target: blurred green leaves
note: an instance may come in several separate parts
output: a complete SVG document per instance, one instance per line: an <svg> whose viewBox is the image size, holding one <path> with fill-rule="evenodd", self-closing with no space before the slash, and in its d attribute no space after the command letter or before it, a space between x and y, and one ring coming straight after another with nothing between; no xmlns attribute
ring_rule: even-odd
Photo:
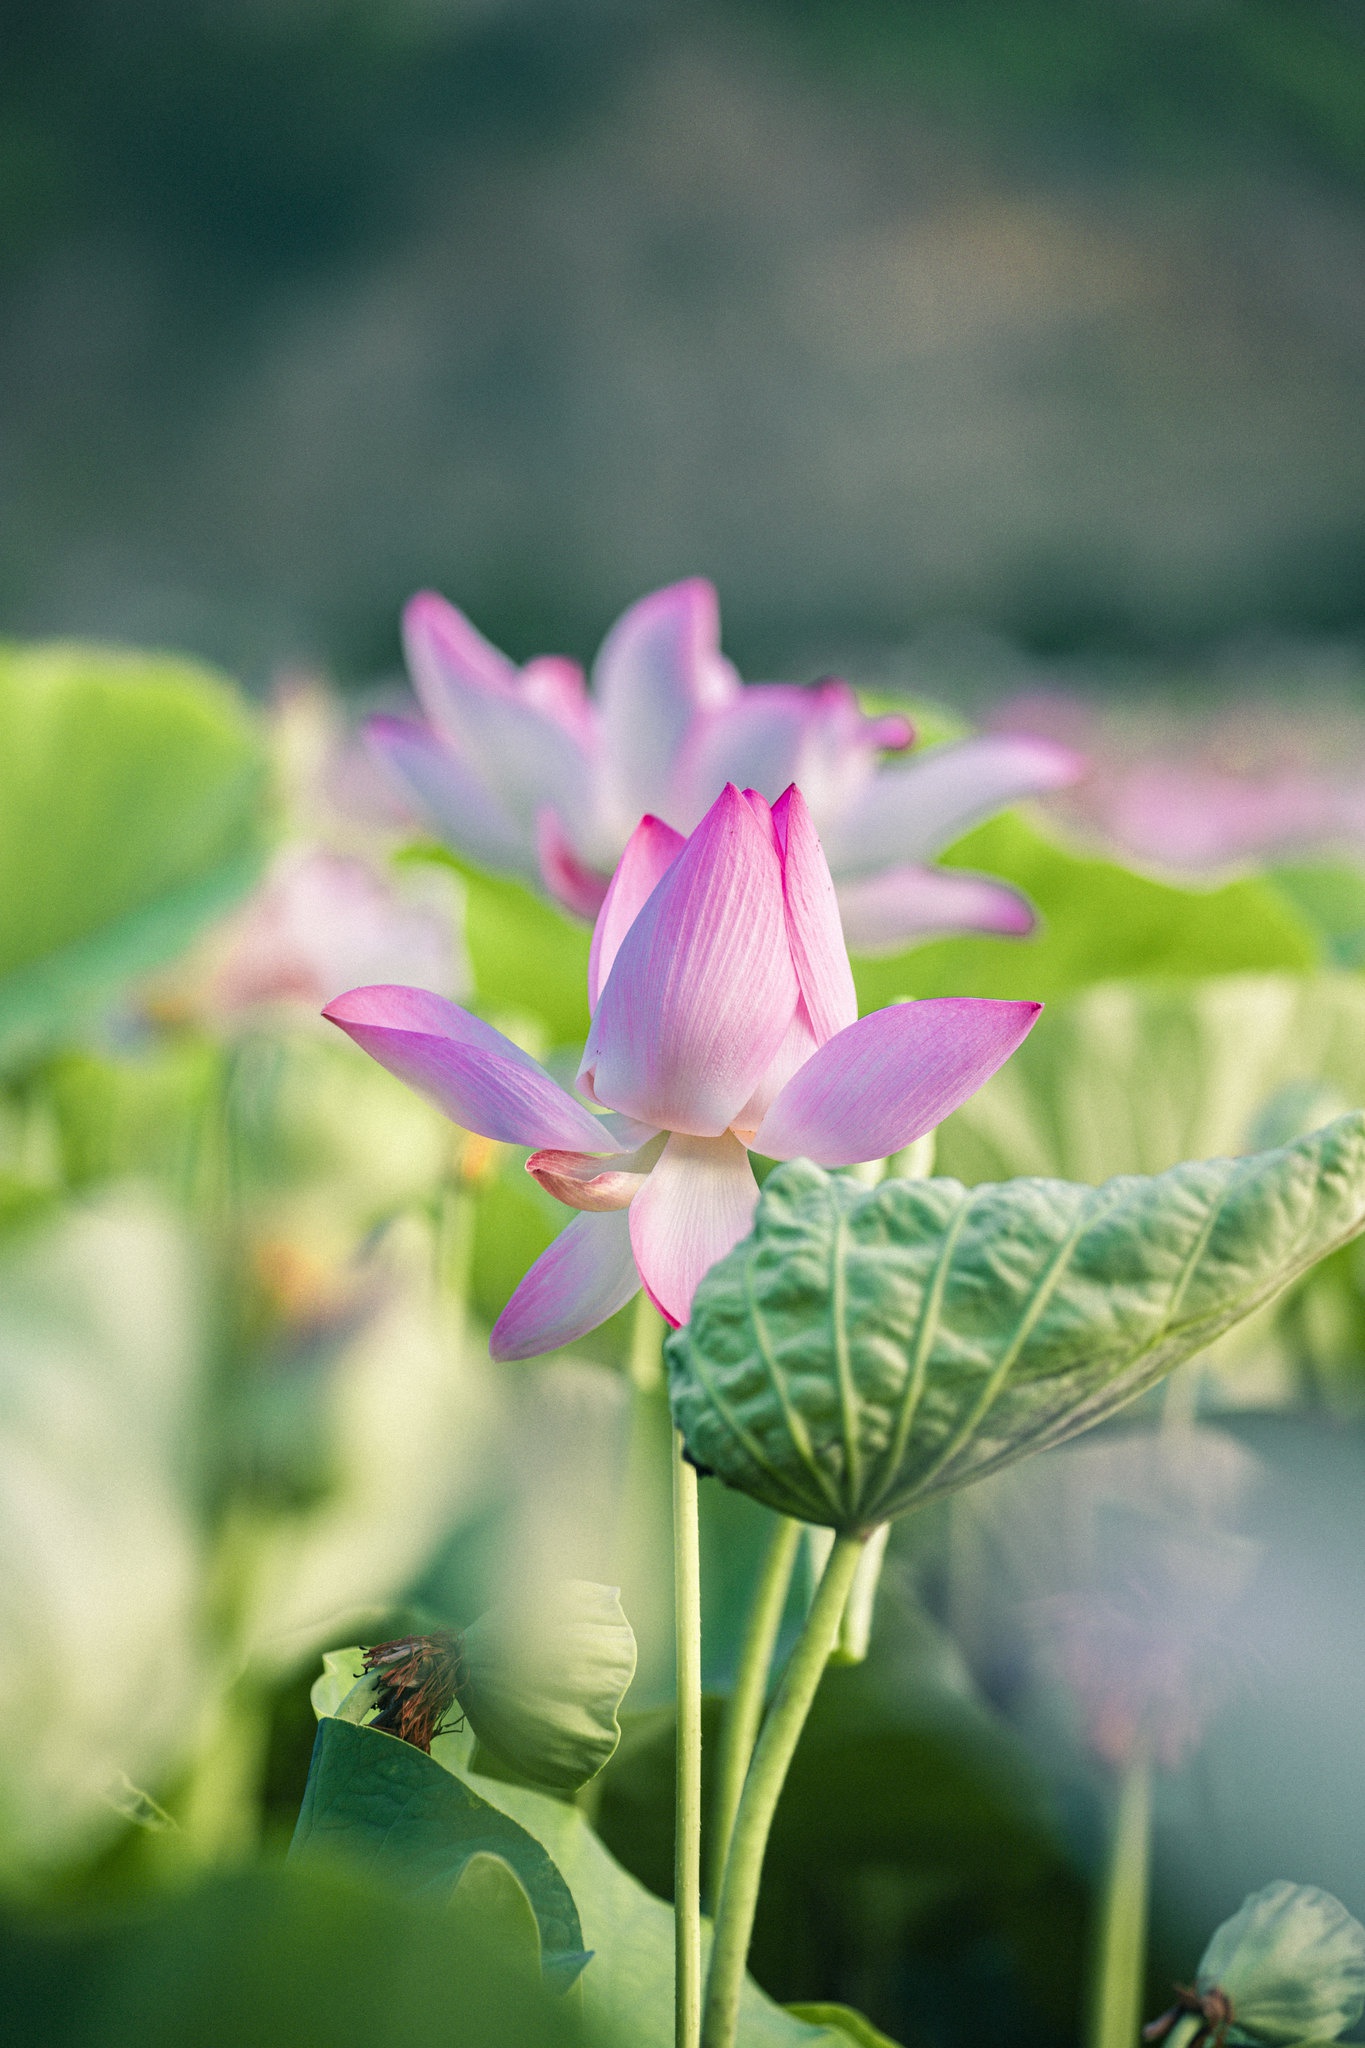
<svg viewBox="0 0 1365 2048"><path fill-rule="evenodd" d="M266 767L260 740L245 706L221 680L186 662L93 648L53 645L0 650L0 1055L12 1057L68 1029L79 1016L124 981L175 956L205 920L231 903L249 884L261 850Z"/></svg>
<svg viewBox="0 0 1365 2048"><path fill-rule="evenodd" d="M15 1922L0 1929L0 2002L15 2036L37 2048L270 2048L372 2048L375 2042L424 2044L438 2039L444 2048L586 2048L588 2035L571 2001L550 1997L496 1940L497 1927L331 1869L294 1867L228 1875L154 1903L63 1924ZM607 2048L608 2037L596 2032L592 2048Z"/></svg>
<svg viewBox="0 0 1365 2048"><path fill-rule="evenodd" d="M799 1161L777 1168L764 1186L753 1233L702 1279L687 1328L672 1334L665 1347L674 1417L698 1463L780 1513L857 1532L1097 1423L1262 1304L1365 1225L1365 1113L1351 1114L1293 1145L1246 1159L1192 1162L1151 1178L1119 1178L1100 1188L1026 1178L969 1191L954 1181L888 1181L873 1189Z"/></svg>
<svg viewBox="0 0 1365 2048"><path fill-rule="evenodd" d="M1246 879L1208 890L1185 889L1142 876L1109 860L1072 851L1013 812L979 827L945 854L945 865L984 871L1023 890L1039 912L1039 929L1029 938L964 937L941 940L898 955L854 962L860 1009L866 1011L907 996L970 995L1051 1001L1096 981L1141 976L1189 976L1280 969L1304 971L1319 965L1324 947L1315 927L1268 879Z"/></svg>
<svg viewBox="0 0 1365 2048"><path fill-rule="evenodd" d="M196 1622L201 1540L190 1500L193 1432L203 1331L195 1261L184 1230L143 1194L123 1189L90 1208L69 1210L11 1237L0 1252L0 1712L7 1732L0 1746L0 1890L32 1889L87 1862L125 1830L126 1781L159 1786L193 1742L205 1698L207 1660Z"/></svg>
<svg viewBox="0 0 1365 2048"><path fill-rule="evenodd" d="M939 1128L937 1159L940 1169L967 1182L1038 1173L1097 1182L1117 1173L1157 1173L1185 1159L1241 1152L1306 1128L1271 1130L1287 1115L1318 1123L1349 1107L1365 1104L1365 980L1345 973L1313 976L1242 975L1179 982L1098 986L1046 1011L1036 1031L999 1073Z"/></svg>

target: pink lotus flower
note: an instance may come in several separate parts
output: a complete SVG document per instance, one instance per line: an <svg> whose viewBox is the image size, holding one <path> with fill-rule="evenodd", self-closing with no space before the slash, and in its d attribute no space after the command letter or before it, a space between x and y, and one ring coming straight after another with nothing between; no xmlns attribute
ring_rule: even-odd
<svg viewBox="0 0 1365 2048"><path fill-rule="evenodd" d="M486 641L459 611L431 592L414 597L404 616L408 662L426 723L385 716L370 720L368 736L440 835L471 858L537 883L578 916L595 917L635 821L646 810L683 834L695 827L723 784L751 785L770 799L793 781L805 791L837 881L845 931L855 950L875 951L958 930L1026 934L1035 918L1017 892L980 876L925 865L948 843L1007 804L1069 784L1081 771L1078 756L1052 740L997 733L934 749L902 766L886 765L883 755L909 747L914 731L902 716L866 718L847 683L744 685L720 651L716 592L696 578L656 592L631 607L610 631L594 666L592 693L576 663L540 656L520 670Z"/></svg>
<svg viewBox="0 0 1365 2048"><path fill-rule="evenodd" d="M700 1277L749 1231L758 1192L747 1150L835 1167L889 1156L932 1128L986 1080L1029 1032L1040 1004L955 998L903 1003L859 1019L832 881L805 802L793 785L771 809L762 796L727 785L689 839L652 816L637 825L608 889L594 929L588 974L593 1016L578 1081L589 1101L613 1113L599 1118L492 1027L433 994L400 987L360 988L330 1003L324 1013L391 1071L432 1099L459 1124L491 1139L534 1148L527 1169L557 1199L580 1212L523 1279L494 1328L490 1348L497 1359L526 1358L575 1340L622 1307L642 1283L671 1324L685 1320Z"/></svg>

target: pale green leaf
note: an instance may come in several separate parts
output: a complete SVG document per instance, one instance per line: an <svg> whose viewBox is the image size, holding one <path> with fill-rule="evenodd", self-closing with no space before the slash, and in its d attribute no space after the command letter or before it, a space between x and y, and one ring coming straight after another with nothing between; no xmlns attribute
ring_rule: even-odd
<svg viewBox="0 0 1365 2048"><path fill-rule="evenodd" d="M98 648L60 644L0 649L0 1048L12 1056L37 1045L118 984L173 957L206 919L225 908L251 882L260 852L266 765L260 737L244 704L222 680L187 662Z"/></svg>
<svg viewBox="0 0 1365 2048"><path fill-rule="evenodd" d="M1096 1182L1120 1173L1161 1171L1183 1160L1246 1151L1288 1139L1350 1108L1365 1106L1365 978L1341 973L1315 976L1236 975L1166 983L1109 983L1048 1008L1027 1041L985 1086L938 1128L938 1169L970 1183L1038 1173Z"/></svg>
<svg viewBox="0 0 1365 2048"><path fill-rule="evenodd" d="M1098 1187L1029 1178L969 1189L952 1180L887 1181L872 1189L799 1160L776 1169L764 1187L753 1232L702 1280L688 1326L669 1337L666 1352L674 1417L699 1465L782 1513L857 1532L1097 1423L1254 1310L1365 1225L1365 1113L1353 1113L1291 1146L1245 1158L1191 1162L1154 1177L1121 1177Z"/></svg>
<svg viewBox="0 0 1365 2048"><path fill-rule="evenodd" d="M535 1597L503 1605L478 1618L463 1634L462 1672L457 1691L458 1701L479 1741L531 1783L570 1792L592 1779L608 1763L620 1740L618 1710L636 1669L636 1642L615 1588L573 1579L544 1589Z"/></svg>
<svg viewBox="0 0 1365 2048"><path fill-rule="evenodd" d="M856 2048L897 2048L897 2044L873 2025L861 2014L846 2006L827 2002L790 2004L787 2008L794 2016L833 2031L840 2039L854 2043Z"/></svg>

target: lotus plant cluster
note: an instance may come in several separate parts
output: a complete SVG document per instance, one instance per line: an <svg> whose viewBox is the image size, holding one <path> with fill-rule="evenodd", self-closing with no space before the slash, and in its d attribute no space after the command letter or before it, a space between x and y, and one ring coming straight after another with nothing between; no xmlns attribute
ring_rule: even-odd
<svg viewBox="0 0 1365 2048"><path fill-rule="evenodd" d="M1314 1358L1358 1398L1365 1182L1365 983L1266 961L1310 956L1279 877L1195 893L1037 841L1056 944L966 949L972 988L859 1012L858 987L949 989L942 957L855 974L849 956L949 931L1025 932L1032 913L1009 889L932 863L976 819L1072 780L1078 761L1057 741L994 735L912 753L909 721L862 705L842 682L743 684L721 652L715 592L696 579L644 597L611 630L589 678L559 657L513 665L438 597L413 600L406 641L423 717L374 719L366 752L300 699L273 726L203 671L72 649L0 652L0 848L13 881L0 946L0 1492L9 1740L0 1769L0 1972L19 2035L64 2041L456 2039L487 2048L832 2048L851 2040L1057 2038L1089 1977L1085 2043L1320 2044L1360 2019L1365 1947L1345 1849L1330 1894L1248 1869L1246 1902L1196 1958L1208 1924L1166 1919L1180 1981L1154 1991L1146 1962L1154 1831L1184 1824L1191 1900L1210 1823L1180 1774L1233 1784L1220 1723L1236 1701L1239 1760L1273 1664L1349 1720L1349 1604L1355 1424L1308 1434ZM984 1938L1025 1965L964 2020L953 1992L916 2011L906 1950L932 1938L946 1976L977 1970ZM1292 1600L1284 1480L1306 1470L1330 1508L1331 1553ZM1291 1417L1209 1428L1208 1402L1251 1358ZM137 1910L54 1931L33 1921L36 1893L102 1902L127 1883ZM1287 1809L1331 1745L1287 1741L1263 1713ZM318 1655L311 1758L297 1748L296 1677ZM826 2003L782 2007L799 1970L813 1997L857 1983L869 2017ZM244 1867L301 1801L286 1867ZM1059 1827L1038 1772L1054 1770L1091 1825ZM1223 948L1193 990L1153 970ZM1350 1787L1316 1799L1349 1850ZM1053 2020L1027 2013L1032 1975L1060 1987ZM479 869L541 890L590 936ZM415 808L452 853L410 840ZM887 1922L898 1899L931 1936Z"/></svg>

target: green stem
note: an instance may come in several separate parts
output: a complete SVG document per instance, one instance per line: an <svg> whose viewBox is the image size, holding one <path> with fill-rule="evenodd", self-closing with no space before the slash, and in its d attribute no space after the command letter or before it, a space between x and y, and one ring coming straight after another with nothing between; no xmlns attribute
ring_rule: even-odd
<svg viewBox="0 0 1365 2048"><path fill-rule="evenodd" d="M744 1783L759 1730L768 1689L771 1667L801 1540L803 1524L784 1516L777 1518L754 1592L741 1649L734 1688L726 1709L721 1738L710 1847L710 1890L713 1899L719 1896Z"/></svg>
<svg viewBox="0 0 1365 2048"><path fill-rule="evenodd" d="M676 1751L674 1892L675 1936L675 2048L698 2048L700 2038L701 1966L700 1859L701 1851L701 1591L696 1469L684 1457L681 1433L673 1432L673 1521L677 1724Z"/></svg>
<svg viewBox="0 0 1365 2048"><path fill-rule="evenodd" d="M662 1320L647 1293L642 1288L636 1296L628 1359L628 1376L632 1387L638 1394L653 1395L662 1390L664 1382L661 1348L661 1341L664 1334Z"/></svg>
<svg viewBox="0 0 1365 2048"><path fill-rule="evenodd" d="M829 1657L864 1546L863 1537L841 1534L836 1540L815 1597L759 1737L740 1802L718 1908L702 2035L703 2048L733 2048L762 1870L770 1829L787 1772Z"/></svg>
<svg viewBox="0 0 1365 2048"><path fill-rule="evenodd" d="M1146 1960L1152 1793L1152 1771L1149 1751L1143 1742L1125 1765L1118 1782L1108 1856L1093 1953L1091 2002L1088 2048L1133 2048L1140 2035Z"/></svg>

